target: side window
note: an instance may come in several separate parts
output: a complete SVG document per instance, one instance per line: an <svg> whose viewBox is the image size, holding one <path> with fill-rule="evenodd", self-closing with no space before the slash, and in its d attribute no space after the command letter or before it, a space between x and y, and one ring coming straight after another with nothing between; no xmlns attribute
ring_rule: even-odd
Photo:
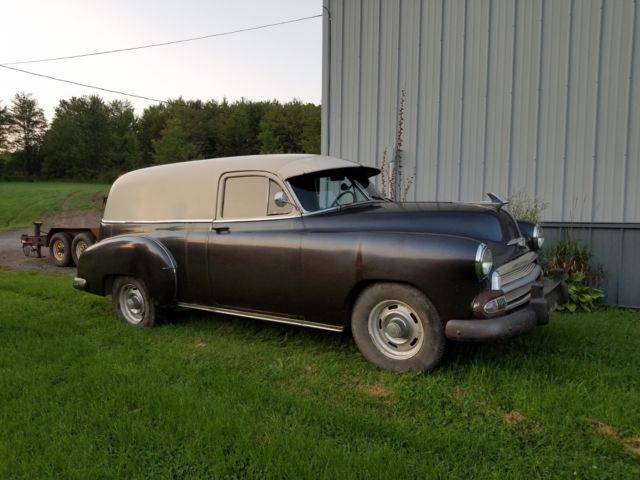
<svg viewBox="0 0 640 480"><path fill-rule="evenodd" d="M269 216L276 215L281 215L290 214L292 211L292 206L288 204L282 207L278 207L275 202L274 199L275 194L282 191L282 189L278 183L272 180L269 180L269 185L268 206L267 213Z"/></svg>
<svg viewBox="0 0 640 480"><path fill-rule="evenodd" d="M256 218L265 217L267 213L267 200L270 188L268 178L260 176L244 176L242 177L230 177L225 180L224 185L224 193L222 209L222 218L230 219L245 218Z"/></svg>

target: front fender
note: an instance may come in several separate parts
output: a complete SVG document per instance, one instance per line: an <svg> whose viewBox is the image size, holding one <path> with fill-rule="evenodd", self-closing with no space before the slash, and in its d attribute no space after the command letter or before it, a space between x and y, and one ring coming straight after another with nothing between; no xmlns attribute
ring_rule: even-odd
<svg viewBox="0 0 640 480"><path fill-rule="evenodd" d="M109 280L117 276L131 276L136 277L144 281L153 300L160 305L166 305L175 301L177 292L177 270L174 258L164 245L158 241L148 236L137 234L125 234L108 238L93 245L84 252L78 262L78 277L85 280L83 288L88 292L100 295L111 294L107 289Z"/></svg>

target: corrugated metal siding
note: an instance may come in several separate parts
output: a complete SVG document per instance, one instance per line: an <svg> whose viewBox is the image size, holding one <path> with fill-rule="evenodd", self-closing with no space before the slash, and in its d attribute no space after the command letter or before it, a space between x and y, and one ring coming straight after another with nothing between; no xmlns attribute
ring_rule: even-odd
<svg viewBox="0 0 640 480"><path fill-rule="evenodd" d="M602 266L606 274L603 285L609 303L640 307L640 152L640 0L325 0L322 152L380 166L385 149L392 153L400 98L405 91L404 171L416 176L408 198L416 200L480 200L490 191L507 194L522 191L549 203L544 219L548 222L573 222L572 233L592 248L594 261ZM560 226L547 228L550 243L560 238ZM627 222L615 227L597 222Z"/></svg>
<svg viewBox="0 0 640 480"><path fill-rule="evenodd" d="M638 0L325 0L325 34L323 106L323 152L379 166L385 149L392 151L401 92L406 94L404 153L406 172L416 172L416 180L408 198L419 200L480 200L489 190L507 195L522 190L550 204L545 213L546 221L599 222L640 222L640 33Z"/></svg>
<svg viewBox="0 0 640 480"><path fill-rule="evenodd" d="M546 242L551 245L555 244L561 239L563 232L568 230L573 237L584 245L588 245L591 249L593 265L602 267L603 277L600 286L606 294L605 303L629 307L640 308L640 277L638 273L640 269L640 224L554 224L545 226Z"/></svg>

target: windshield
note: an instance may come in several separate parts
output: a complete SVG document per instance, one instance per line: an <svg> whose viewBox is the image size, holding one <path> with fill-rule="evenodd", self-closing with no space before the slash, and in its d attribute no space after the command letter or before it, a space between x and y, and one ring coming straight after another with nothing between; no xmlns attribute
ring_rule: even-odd
<svg viewBox="0 0 640 480"><path fill-rule="evenodd" d="M369 177L371 170L358 167L320 171L295 177L288 180L295 194L305 211L312 212L321 210L377 200L385 200L383 196L377 189Z"/></svg>

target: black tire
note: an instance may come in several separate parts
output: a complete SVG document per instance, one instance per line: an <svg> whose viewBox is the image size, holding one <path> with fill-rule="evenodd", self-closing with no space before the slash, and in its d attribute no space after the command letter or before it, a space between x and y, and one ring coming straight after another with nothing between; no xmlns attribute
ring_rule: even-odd
<svg viewBox="0 0 640 480"><path fill-rule="evenodd" d="M49 245L50 256L54 264L60 267L68 267L73 265L73 259L71 251L72 239L68 233L64 232L58 232L51 237Z"/></svg>
<svg viewBox="0 0 640 480"><path fill-rule="evenodd" d="M424 294L410 286L394 283L377 283L365 289L358 298L352 311L351 328L355 342L363 356L372 363L382 368L402 372L429 372L436 368L441 360L444 352L446 341L442 324L436 309Z"/></svg>
<svg viewBox="0 0 640 480"><path fill-rule="evenodd" d="M112 304L114 312L121 320L130 325L141 327L152 327L158 322L158 309L151 299L147 287L143 281L134 277L126 277L118 277L114 280L112 290Z"/></svg>
<svg viewBox="0 0 640 480"><path fill-rule="evenodd" d="M92 233L80 233L73 238L71 249L72 256L73 260L76 265L78 264L78 259L87 248L94 244L96 240Z"/></svg>

